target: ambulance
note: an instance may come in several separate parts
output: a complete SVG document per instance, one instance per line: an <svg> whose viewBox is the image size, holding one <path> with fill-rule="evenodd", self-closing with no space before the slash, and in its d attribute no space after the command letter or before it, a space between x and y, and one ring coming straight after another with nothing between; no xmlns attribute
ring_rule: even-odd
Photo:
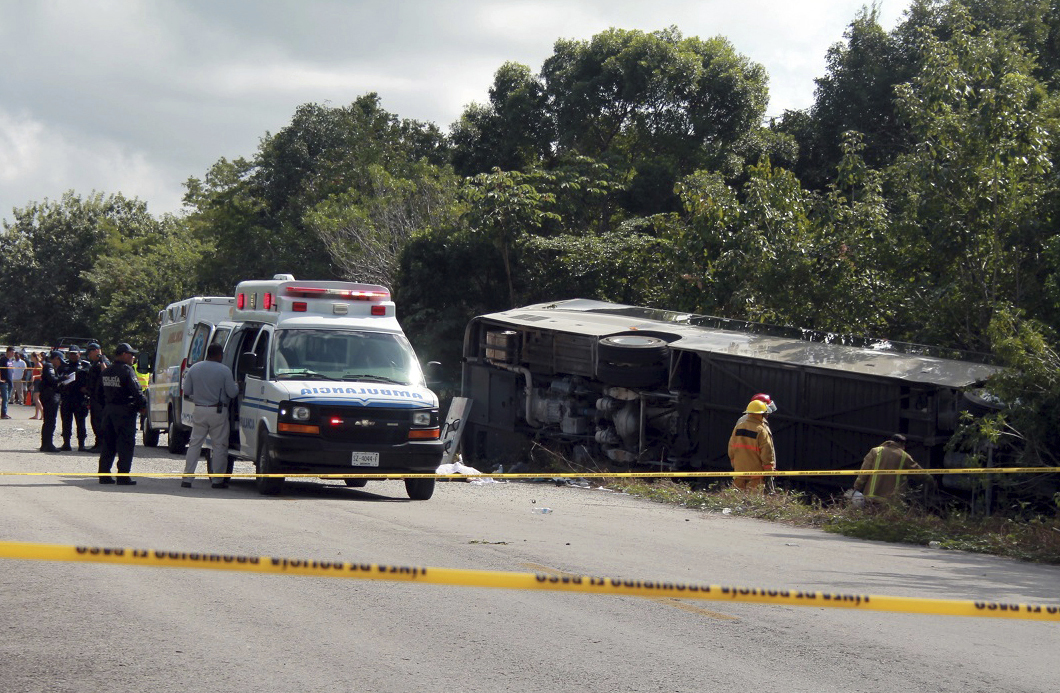
<svg viewBox="0 0 1060 693"><path fill-rule="evenodd" d="M369 474L434 473L443 455L437 395L426 387L422 369L396 318L389 290L383 286L335 281L296 281L292 275L276 275L270 280L243 281L236 286L233 326L225 345L223 361L232 369L241 393L230 411L234 427L229 456L254 462L258 474ZM412 500L428 500L434 492L435 479L403 479L407 494ZM282 476L256 477L258 492L268 495L280 493L284 480ZM345 479L348 486L365 486L366 479Z"/></svg>
<svg viewBox="0 0 1060 693"><path fill-rule="evenodd" d="M215 337L217 323L230 319L235 302L234 297L198 296L171 303L159 312L159 332L155 350L142 352L137 358L136 370L138 374L147 373L148 415L141 419L142 442L149 447L156 447L161 433L167 433L167 446L170 452L180 455L185 451L191 430L190 413L185 411L182 389L183 373L192 365L205 358L206 347Z"/></svg>

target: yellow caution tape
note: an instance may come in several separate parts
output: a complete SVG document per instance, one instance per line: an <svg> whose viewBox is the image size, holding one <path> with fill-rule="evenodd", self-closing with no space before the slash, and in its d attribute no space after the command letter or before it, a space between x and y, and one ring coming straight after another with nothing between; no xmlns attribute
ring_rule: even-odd
<svg viewBox="0 0 1060 693"><path fill-rule="evenodd" d="M930 599L783 589L754 588L668 581L534 573L524 573L302 559L143 549L53 545L15 542L0 542L0 558L114 564L154 567L184 568L323 577L331 577L509 589L559 591L657 598L662 597L704 600L928 614L951 616L973 616L1029 620L1060 621L1060 606L1002 602Z"/></svg>
<svg viewBox="0 0 1060 693"><path fill-rule="evenodd" d="M46 476L69 477L127 476L154 478L197 477L249 478L270 477L275 478L370 479L374 480L431 478L445 480L467 480L481 478L506 479L566 479L647 478L713 478L758 477L834 476L883 475L959 475L982 474L1035 474L1060 472L1060 467L1008 467L1002 468L919 469L911 470L865 470L763 471L738 472L732 471L691 472L646 472L494 473L466 474L402 473L293 473L273 474L239 473L226 474L167 472L102 473L98 472L46 472L0 471L0 476Z"/></svg>

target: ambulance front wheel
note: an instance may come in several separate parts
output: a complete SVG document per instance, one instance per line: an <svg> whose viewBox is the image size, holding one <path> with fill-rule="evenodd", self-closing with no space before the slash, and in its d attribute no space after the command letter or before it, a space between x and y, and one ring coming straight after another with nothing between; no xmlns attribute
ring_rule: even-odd
<svg viewBox="0 0 1060 693"><path fill-rule="evenodd" d="M345 478L344 480L345 484L349 487L357 488L361 488L366 486L368 480L360 478Z"/></svg>
<svg viewBox="0 0 1060 693"><path fill-rule="evenodd" d="M262 495L276 495L280 493L284 482L284 477L265 477L257 476L255 481L258 492ZM264 441L260 444L255 464L257 474L269 474L273 473L268 442Z"/></svg>
<svg viewBox="0 0 1060 693"><path fill-rule="evenodd" d="M404 480L407 494L411 500L427 500L432 497L435 487L435 478L422 478L408 479Z"/></svg>

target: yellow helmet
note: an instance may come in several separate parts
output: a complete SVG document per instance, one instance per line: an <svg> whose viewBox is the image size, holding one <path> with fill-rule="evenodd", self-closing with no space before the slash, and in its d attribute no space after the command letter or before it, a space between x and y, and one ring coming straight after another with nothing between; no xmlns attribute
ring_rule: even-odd
<svg viewBox="0 0 1060 693"><path fill-rule="evenodd" d="M747 406L744 413L747 414L766 414L769 412L769 408L767 404L759 400L752 400Z"/></svg>

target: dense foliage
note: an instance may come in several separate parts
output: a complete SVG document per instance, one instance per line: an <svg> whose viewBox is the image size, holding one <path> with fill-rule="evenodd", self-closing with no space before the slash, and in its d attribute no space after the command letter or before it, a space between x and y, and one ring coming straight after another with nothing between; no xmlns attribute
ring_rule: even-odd
<svg viewBox="0 0 1060 693"><path fill-rule="evenodd" d="M394 286L401 317L423 356L456 364L466 321L476 314L538 301L586 297L993 352L1015 368L998 382L999 395L1020 407L980 435L1012 434L1027 443L1030 458L1052 462L1060 387L1053 346L1060 319L1060 235L1057 231L1058 90L1060 86L1060 5L1044 0L915 0L897 28L884 30L873 7L860 12L830 53L811 108L762 123L768 98L766 71L722 38L685 37L675 26L652 32L612 29L585 40L560 40L538 70L511 61L499 67L485 103L469 105L448 132L386 112L375 94L362 95L347 107L303 104L279 133L266 133L252 158L218 161L201 177L187 180L184 214L154 220L143 203L116 195L30 203L3 226L4 246L21 260L0 267L8 294L0 309L0 325L8 341L46 342L70 333L150 343L155 313L166 303L195 293L230 293L237 280L289 271L297 276L381 282Z"/></svg>

